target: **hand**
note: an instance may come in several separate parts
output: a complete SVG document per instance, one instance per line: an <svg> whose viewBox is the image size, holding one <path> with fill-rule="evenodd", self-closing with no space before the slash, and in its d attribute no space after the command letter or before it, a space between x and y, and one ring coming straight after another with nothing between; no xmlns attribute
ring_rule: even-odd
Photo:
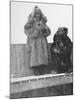
<svg viewBox="0 0 75 100"><path fill-rule="evenodd" d="M54 52L59 53L61 52L55 48L54 47Z"/></svg>
<svg viewBox="0 0 75 100"><path fill-rule="evenodd" d="M40 20L40 22L36 22L34 26L35 27L40 30L44 29L45 25L44 27L44 22L43 24Z"/></svg>
<svg viewBox="0 0 75 100"><path fill-rule="evenodd" d="M45 27L44 23L40 22L40 28L42 29L46 28Z"/></svg>

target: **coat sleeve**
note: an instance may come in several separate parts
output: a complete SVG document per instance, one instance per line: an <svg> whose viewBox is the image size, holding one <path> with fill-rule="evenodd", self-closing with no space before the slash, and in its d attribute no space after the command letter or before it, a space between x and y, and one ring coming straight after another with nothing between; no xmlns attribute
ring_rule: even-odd
<svg viewBox="0 0 75 100"><path fill-rule="evenodd" d="M49 27L47 26L45 26L45 28L41 30L42 36L45 36L46 37L50 35L51 33L51 31Z"/></svg>
<svg viewBox="0 0 75 100"><path fill-rule="evenodd" d="M24 27L24 32L28 37L29 35L30 34L33 32L33 28L31 27L33 27L33 23L30 21L31 22L27 22Z"/></svg>
<svg viewBox="0 0 75 100"><path fill-rule="evenodd" d="M26 24L24 27L24 31L27 36L31 38L35 38L39 37L39 30L35 29L34 27L29 24Z"/></svg>

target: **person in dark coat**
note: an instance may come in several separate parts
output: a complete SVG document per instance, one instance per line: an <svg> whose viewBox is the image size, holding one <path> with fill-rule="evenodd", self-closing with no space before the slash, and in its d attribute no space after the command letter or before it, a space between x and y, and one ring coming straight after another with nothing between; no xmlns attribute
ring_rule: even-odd
<svg viewBox="0 0 75 100"><path fill-rule="evenodd" d="M70 39L67 35L68 33L68 29L64 27L62 27L58 28L58 29L55 35L54 35L52 47L51 46L52 59L54 59L57 72L59 73L68 72L72 64L71 65L70 55L71 57L72 47L72 43Z"/></svg>

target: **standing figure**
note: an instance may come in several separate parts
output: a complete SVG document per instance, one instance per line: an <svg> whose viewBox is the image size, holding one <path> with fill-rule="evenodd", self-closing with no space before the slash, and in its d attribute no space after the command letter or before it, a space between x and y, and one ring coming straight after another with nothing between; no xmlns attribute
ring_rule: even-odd
<svg viewBox="0 0 75 100"><path fill-rule="evenodd" d="M47 36L51 35L50 34L50 30L48 26L46 24L47 20L46 18L41 11L36 5L33 11L29 16L28 21L25 25L24 27L25 33L27 36L27 47L29 51L30 49L30 63L29 61L30 65L30 69L31 67L34 71L34 74L38 75L40 74L44 74L44 68L48 66L48 49Z"/></svg>
<svg viewBox="0 0 75 100"><path fill-rule="evenodd" d="M55 60L55 65L58 73L62 73L67 72L72 68L72 66L70 58L72 50L72 43L70 39L67 35L68 33L68 29L64 27L60 27L60 29L59 27L55 35L54 36L53 41L54 41L51 48L51 51L53 59L53 64Z"/></svg>

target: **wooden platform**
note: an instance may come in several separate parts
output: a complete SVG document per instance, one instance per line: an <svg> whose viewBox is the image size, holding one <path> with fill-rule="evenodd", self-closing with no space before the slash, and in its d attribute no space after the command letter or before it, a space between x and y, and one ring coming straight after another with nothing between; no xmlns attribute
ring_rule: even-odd
<svg viewBox="0 0 75 100"><path fill-rule="evenodd" d="M60 85L68 84L73 83L73 73L68 73L70 74L61 73L63 74L49 74L37 76L24 77L20 78L11 78L10 91L11 94L14 93L20 92L33 90L42 88L55 86Z"/></svg>

